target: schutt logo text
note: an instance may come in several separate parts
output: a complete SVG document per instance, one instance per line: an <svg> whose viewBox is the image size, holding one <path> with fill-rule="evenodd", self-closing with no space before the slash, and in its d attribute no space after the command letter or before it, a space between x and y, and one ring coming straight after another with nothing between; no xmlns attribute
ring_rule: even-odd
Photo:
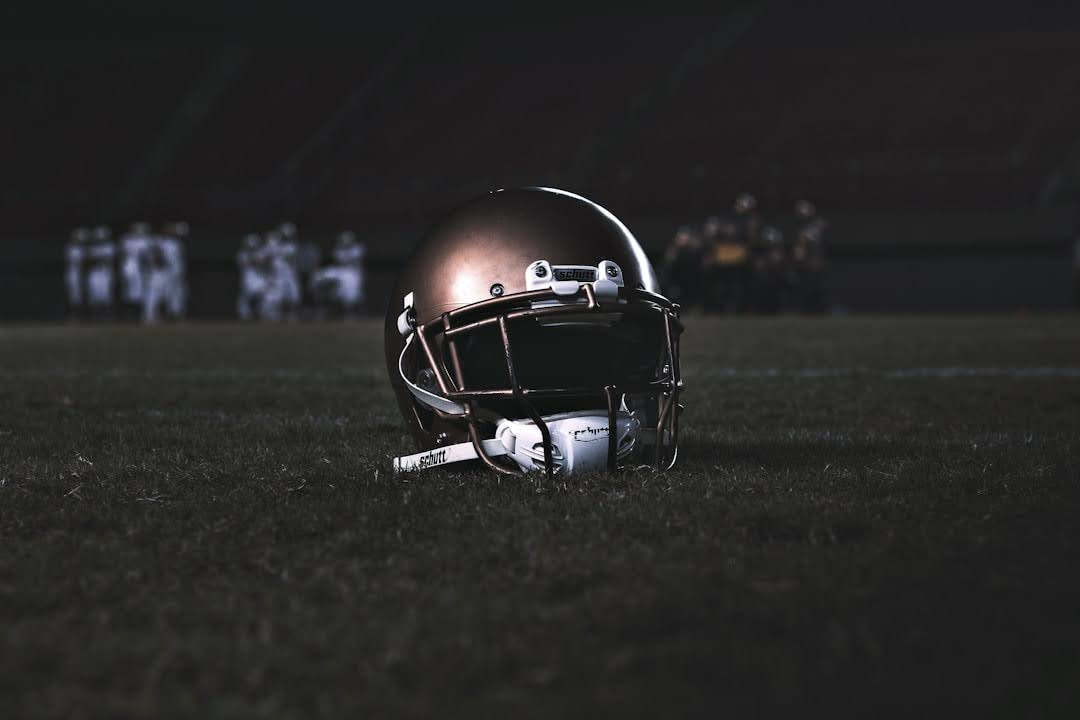
<svg viewBox="0 0 1080 720"><path fill-rule="evenodd" d="M442 464L446 462L446 450L442 449L429 452L417 459L416 465L417 469L422 469L433 466Z"/></svg>
<svg viewBox="0 0 1080 720"><path fill-rule="evenodd" d="M571 434L574 440L578 442L588 442L602 438L608 437L608 426L600 427L587 427L577 430L573 430Z"/></svg>
<svg viewBox="0 0 1080 720"><path fill-rule="evenodd" d="M595 276L596 270L584 268L582 269L555 269L553 272L556 280L561 281L571 280L579 282L593 282L596 280Z"/></svg>

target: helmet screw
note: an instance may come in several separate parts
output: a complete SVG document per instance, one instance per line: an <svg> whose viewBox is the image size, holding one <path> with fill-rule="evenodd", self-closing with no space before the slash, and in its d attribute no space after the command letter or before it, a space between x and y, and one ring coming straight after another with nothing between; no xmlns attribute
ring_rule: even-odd
<svg viewBox="0 0 1080 720"><path fill-rule="evenodd" d="M504 294L505 290L504 286L499 283L494 283L490 288L489 293L494 297L500 297Z"/></svg>
<svg viewBox="0 0 1080 720"><path fill-rule="evenodd" d="M434 372L431 369L425 368L419 371L417 375L417 385L426 390L434 390L436 385Z"/></svg>
<svg viewBox="0 0 1080 720"><path fill-rule="evenodd" d="M542 278L547 275L547 271L545 266L541 265L536 265L534 272L537 277Z"/></svg>
<svg viewBox="0 0 1080 720"><path fill-rule="evenodd" d="M618 268L613 265L608 265L606 270L608 277L616 277L618 274Z"/></svg>

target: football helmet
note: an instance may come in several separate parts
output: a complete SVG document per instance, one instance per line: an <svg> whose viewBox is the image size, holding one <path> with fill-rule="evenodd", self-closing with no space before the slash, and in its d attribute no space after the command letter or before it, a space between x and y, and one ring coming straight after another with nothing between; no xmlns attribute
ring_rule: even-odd
<svg viewBox="0 0 1080 720"><path fill-rule="evenodd" d="M757 202L755 197L749 193L742 193L737 196L734 205L734 209L737 214L745 214L757 209Z"/></svg>
<svg viewBox="0 0 1080 720"><path fill-rule="evenodd" d="M812 220L816 215L816 208L812 202L804 199L799 199L795 205L795 214L798 219L803 221Z"/></svg>
<svg viewBox="0 0 1080 720"><path fill-rule="evenodd" d="M431 229L404 266L393 291L384 327L387 370L405 423L420 446L420 452L394 459L394 471L412 471L464 461L477 461L501 473L517 475L540 470L548 476L648 462L664 470L676 464L681 383L679 363L680 308L661 294L653 267L630 230L609 211L580 195L552 188L526 187L492 191L459 207Z"/></svg>

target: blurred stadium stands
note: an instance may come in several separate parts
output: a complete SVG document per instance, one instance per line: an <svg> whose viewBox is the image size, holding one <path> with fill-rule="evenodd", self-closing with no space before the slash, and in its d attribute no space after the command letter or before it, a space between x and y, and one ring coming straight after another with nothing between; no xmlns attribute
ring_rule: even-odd
<svg viewBox="0 0 1080 720"><path fill-rule="evenodd" d="M946 16L940 11L884 10L820 19L815 8L781 4L739 5L708 15L638 13L520 23L508 17L455 24L449 14L395 18L393 29L357 27L351 35L329 27L308 27L290 37L283 28L254 42L209 35L196 46L177 33L138 43L67 47L50 53L8 47L0 71L0 98L7 132L0 134L0 200L3 267L59 270L59 249L73 225L182 218L192 223L191 263L224 273L242 232L292 218L307 231L325 236L351 226L369 241L372 263L390 268L425 224L447 206L494 186L541 183L562 186L595 198L629 221L651 252L658 252L677 224L728 211L736 192L754 191L766 213L786 214L797 197L810 196L831 220L830 248L835 258L922 253L982 255L991 251L1061 259L1063 278L1076 191L1067 184L1080 140L1080 28L1052 18L1019 26L1006 15ZM1034 298L1031 305L1055 306L1057 295Z"/></svg>

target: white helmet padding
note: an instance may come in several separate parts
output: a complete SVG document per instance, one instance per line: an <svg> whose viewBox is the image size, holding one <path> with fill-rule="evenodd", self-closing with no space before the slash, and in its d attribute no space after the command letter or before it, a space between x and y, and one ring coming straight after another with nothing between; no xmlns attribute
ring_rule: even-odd
<svg viewBox="0 0 1080 720"><path fill-rule="evenodd" d="M607 465L609 438L608 416L606 410L597 409L553 415L544 417L552 442L552 459L555 473L570 473L605 469ZM495 436L508 450L509 455L523 471L545 470L543 437L539 427L531 420L502 420L497 425ZM634 448L640 428L639 420L623 410L616 413L616 458L622 461Z"/></svg>

